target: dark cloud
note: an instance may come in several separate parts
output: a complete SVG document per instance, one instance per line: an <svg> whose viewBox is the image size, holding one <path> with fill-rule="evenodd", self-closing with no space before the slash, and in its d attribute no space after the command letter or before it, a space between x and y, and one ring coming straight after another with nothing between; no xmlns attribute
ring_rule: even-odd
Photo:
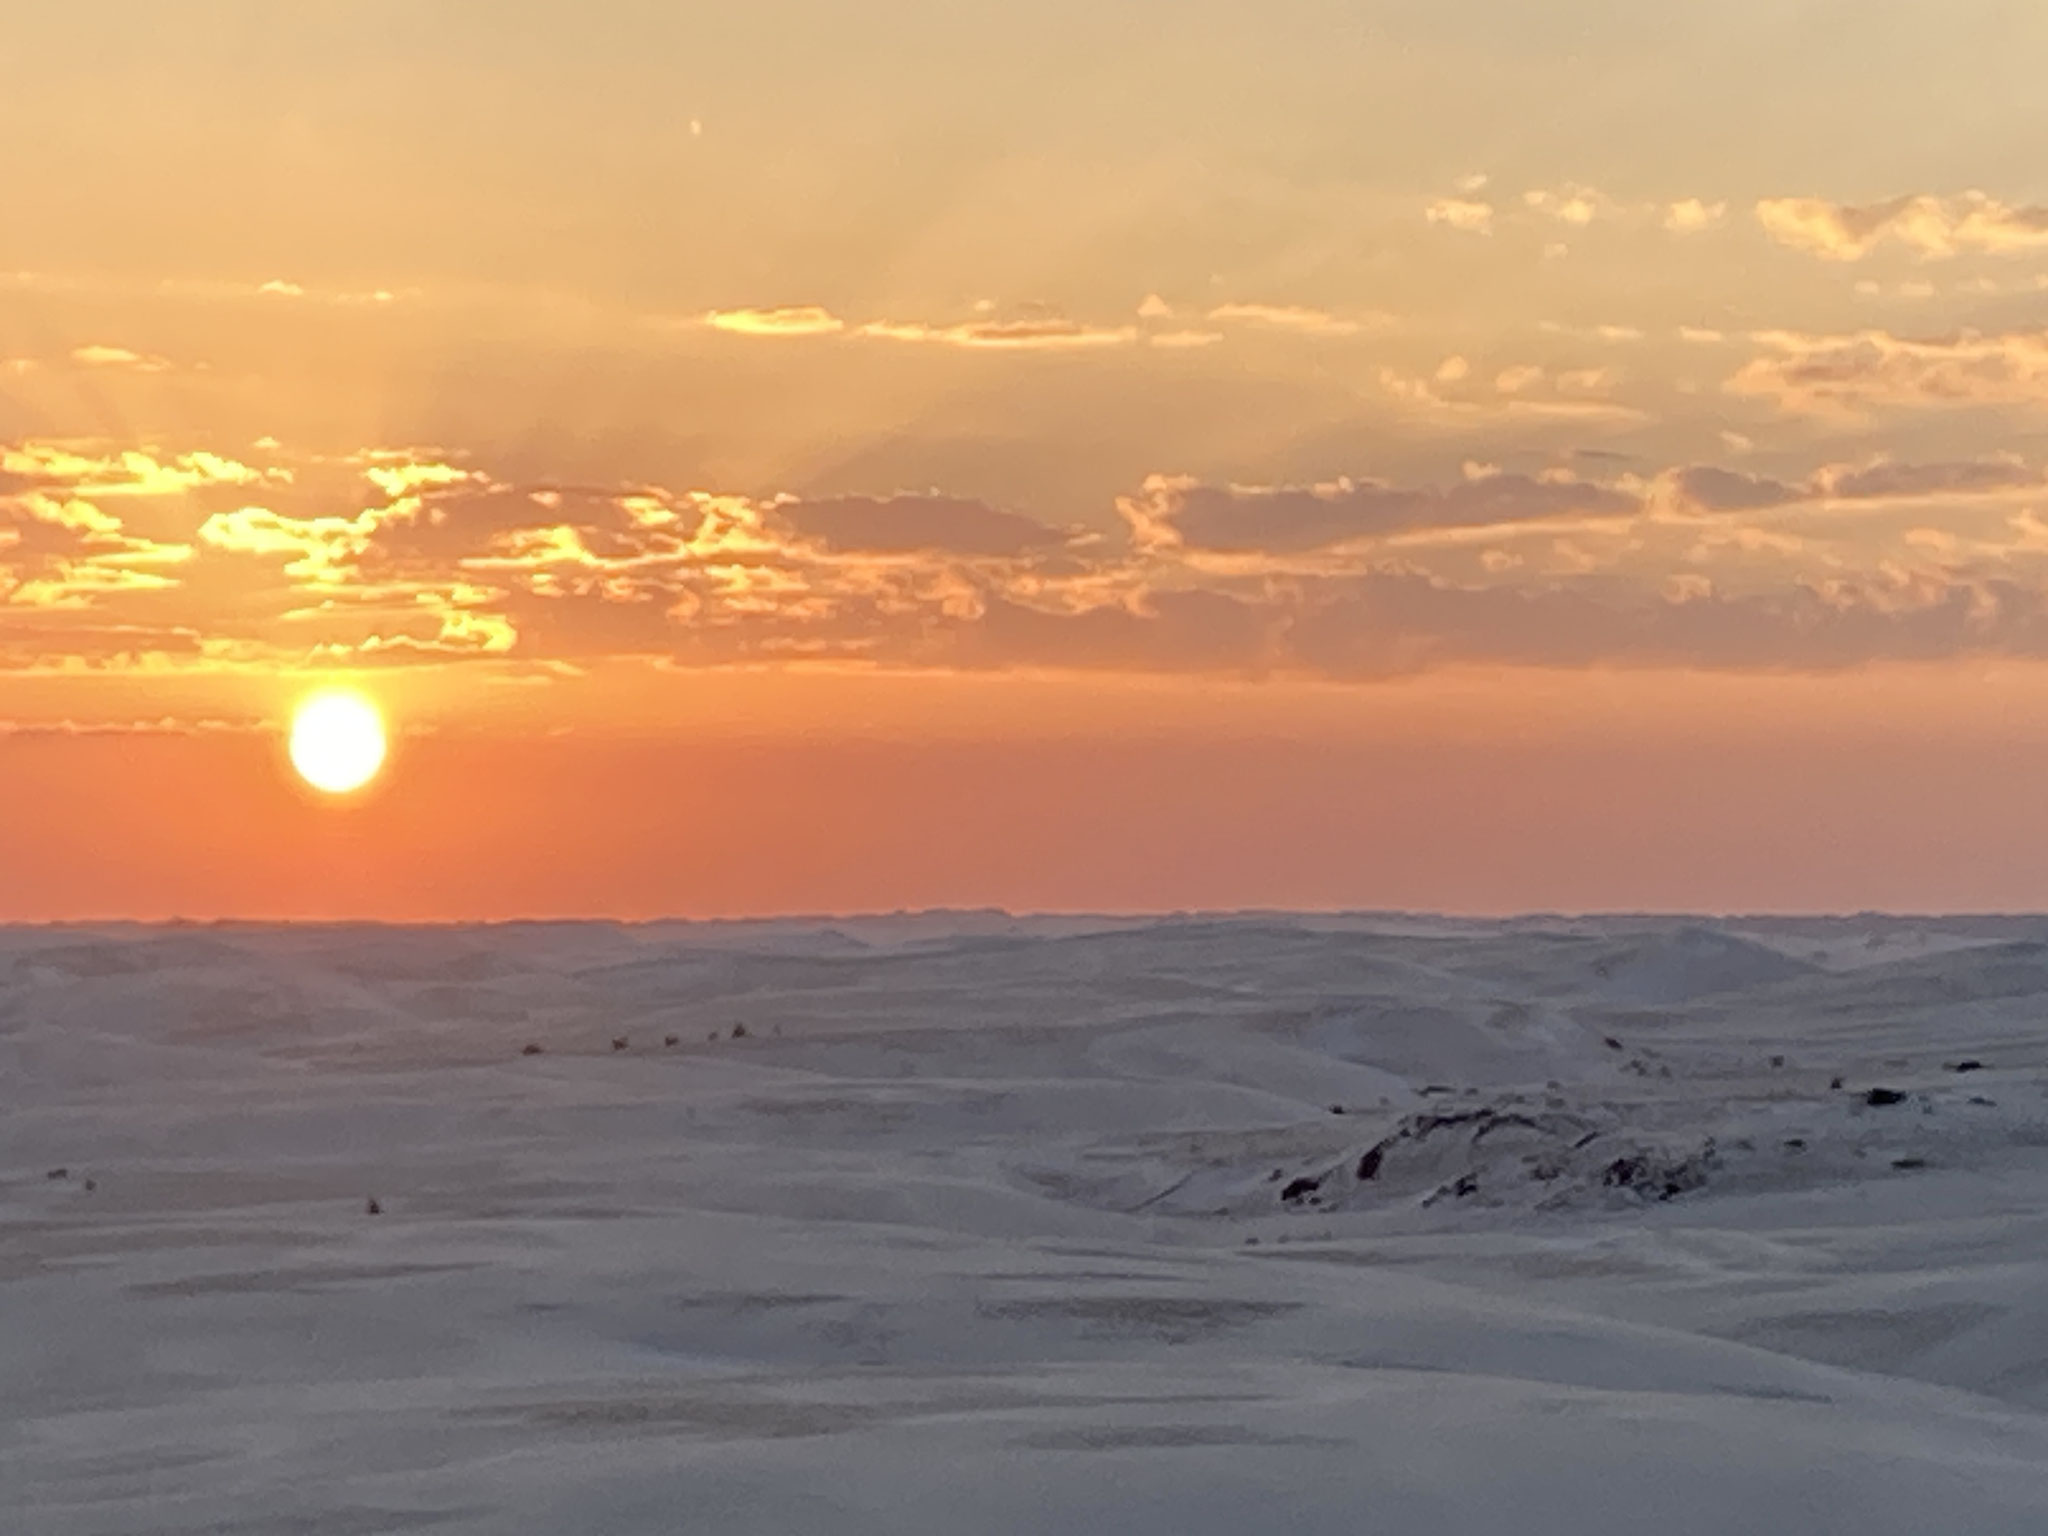
<svg viewBox="0 0 2048 1536"><path fill-rule="evenodd" d="M1802 499L1807 493L1801 488L1768 478L1711 466L1693 466L1674 472L1670 482L1686 501L1700 510L1720 512L1760 510Z"/></svg>
<svg viewBox="0 0 2048 1536"><path fill-rule="evenodd" d="M1518 523L1575 515L1625 515L1640 506L1636 496L1583 480L1538 478L1520 474L1498 474L1467 480L1449 488L1404 488L1369 482L1346 482L1314 488L1241 488L1154 481L1144 497L1125 501L1124 510L1142 544L1177 543L1181 548L1222 553L1300 554L1368 538L1424 529Z"/></svg>
<svg viewBox="0 0 2048 1536"><path fill-rule="evenodd" d="M943 553L969 557L1014 558L1067 543L1072 536L1031 518L974 500L932 495L901 495L885 498L849 497L785 502L775 508L777 518L800 537L815 540L835 550L884 554Z"/></svg>
<svg viewBox="0 0 2048 1536"><path fill-rule="evenodd" d="M2037 471L1999 459L1823 469L1800 481L1699 464L1617 486L1565 475L1481 474L1444 488L1357 481L1318 487L1241 488L1158 478L1122 503L1129 543L1086 537L974 499L933 494L760 500L649 488L498 484L480 476L449 481L427 463L391 471L368 506L353 469L245 488L249 501L231 513L207 513L183 491L93 499L71 486L0 501L0 666L39 664L68 653L89 666L152 653L195 654L205 641L241 657L328 658L391 666L474 657L546 663L649 656L682 665L817 658L980 670L1019 667L1375 678L1452 664L1810 669L1970 654L2048 656L2048 576L2000 503L1978 503L1967 539L1911 541L1882 518L1807 518L1794 538L1744 521L1752 514L1833 499L1959 498L2040 482ZM185 547L137 538L125 520L149 507L183 507ZM1652 514L1675 501L1712 515L1726 540ZM1465 529L1454 551L1441 541L1378 542L1388 535Z"/></svg>
<svg viewBox="0 0 2048 1536"><path fill-rule="evenodd" d="M1847 499L1869 499L1967 495L2042 484L2042 473L2013 460L1996 459L1914 465L1883 462L1860 469L1825 475L1822 482L1830 495Z"/></svg>

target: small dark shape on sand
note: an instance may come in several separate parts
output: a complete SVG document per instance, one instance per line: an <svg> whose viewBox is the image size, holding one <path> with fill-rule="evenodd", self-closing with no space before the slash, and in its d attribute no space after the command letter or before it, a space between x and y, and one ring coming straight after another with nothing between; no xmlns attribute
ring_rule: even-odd
<svg viewBox="0 0 2048 1536"><path fill-rule="evenodd" d="M1972 1105L1984 1107L1996 1107L1996 1100L1980 1095L1972 1095L1968 1101Z"/></svg>
<svg viewBox="0 0 2048 1536"><path fill-rule="evenodd" d="M1882 1087L1872 1087L1865 1095L1865 1103L1872 1107L1881 1107L1897 1105L1905 1101L1906 1093Z"/></svg>
<svg viewBox="0 0 2048 1536"><path fill-rule="evenodd" d="M96 1191L97 1187L97 1183L95 1179L88 1177L83 1182L83 1188L85 1192L90 1193Z"/></svg>
<svg viewBox="0 0 2048 1536"><path fill-rule="evenodd" d="M744 1023L734 1023L731 1032L731 1038L736 1040L747 1038L748 1032Z"/></svg>
<svg viewBox="0 0 2048 1536"><path fill-rule="evenodd" d="M664 1036L664 1047L673 1048L679 1044L679 1036L675 1034L668 1034Z"/></svg>
<svg viewBox="0 0 2048 1536"><path fill-rule="evenodd" d="M1831 1091L1840 1091L1844 1086L1844 1079L1839 1076L1831 1078L1830 1087Z"/></svg>
<svg viewBox="0 0 2048 1536"><path fill-rule="evenodd" d="M1893 1159L1891 1166L1896 1170L1907 1171L1923 1169L1927 1166L1925 1158L1908 1156Z"/></svg>
<svg viewBox="0 0 2048 1536"><path fill-rule="evenodd" d="M1624 1049L1622 1044L1618 1039L1611 1037L1603 1037L1603 1043L1608 1049L1619 1052Z"/></svg>
<svg viewBox="0 0 2048 1536"><path fill-rule="evenodd" d="M1357 1178L1361 1181L1371 1181L1377 1178L1383 1163L1385 1154L1385 1143L1373 1147L1363 1154L1357 1168Z"/></svg>
<svg viewBox="0 0 2048 1536"><path fill-rule="evenodd" d="M1770 1057L1770 1064L1773 1069L1782 1069L1786 1064L1786 1057L1781 1054L1777 1054Z"/></svg>
<svg viewBox="0 0 2048 1536"><path fill-rule="evenodd" d="M68 1167L59 1167L48 1170L46 1178L52 1180L59 1180L68 1179L70 1175Z"/></svg>
<svg viewBox="0 0 2048 1536"><path fill-rule="evenodd" d="M1279 1182L1284 1176L1284 1170L1275 1168L1269 1175L1267 1181L1268 1183Z"/></svg>
<svg viewBox="0 0 2048 1536"><path fill-rule="evenodd" d="M367 1199L365 1205L365 1214L373 1216L382 1215L382 1204L373 1196Z"/></svg>
<svg viewBox="0 0 2048 1536"><path fill-rule="evenodd" d="M1453 1088L1443 1085L1430 1084L1425 1086L1418 1091L1420 1096L1426 1097L1448 1095L1456 1092Z"/></svg>
<svg viewBox="0 0 2048 1536"><path fill-rule="evenodd" d="M1797 1151L1805 1150L1808 1142L1803 1138L1789 1138L1784 1143L1785 1149Z"/></svg>
<svg viewBox="0 0 2048 1536"><path fill-rule="evenodd" d="M1282 1190L1281 1195L1283 1202L1290 1203L1303 1200L1316 1193L1320 1188L1321 1179L1305 1177L1297 1177Z"/></svg>
<svg viewBox="0 0 2048 1536"><path fill-rule="evenodd" d="M1963 1074L1978 1072L1984 1070L1984 1065L1981 1061L1974 1059L1965 1059L1949 1065L1947 1069L1952 1073Z"/></svg>
<svg viewBox="0 0 2048 1536"><path fill-rule="evenodd" d="M543 1054L543 1047L535 1042L524 1045L521 1052L522 1056L537 1056Z"/></svg>
<svg viewBox="0 0 2048 1536"><path fill-rule="evenodd" d="M1329 1111L1333 1115L1344 1115L1346 1112L1345 1107L1341 1104L1332 1104Z"/></svg>
<svg viewBox="0 0 2048 1536"><path fill-rule="evenodd" d="M629 1045L629 1037L614 1037L611 1041L611 1049L616 1052L625 1051Z"/></svg>
<svg viewBox="0 0 2048 1536"><path fill-rule="evenodd" d="M707 1041L710 1043L716 1043L722 1038L718 1031L714 1030L707 1035Z"/></svg>
<svg viewBox="0 0 2048 1536"><path fill-rule="evenodd" d="M1607 1187L1627 1189L1666 1202L1705 1184L1705 1167L1715 1159L1710 1145L1700 1156L1670 1161L1642 1154L1618 1158L1604 1170L1603 1182Z"/></svg>
<svg viewBox="0 0 2048 1536"><path fill-rule="evenodd" d="M1475 1174L1468 1173L1460 1177L1451 1187L1451 1193L1454 1198L1465 1198L1477 1193L1478 1187L1478 1180Z"/></svg>

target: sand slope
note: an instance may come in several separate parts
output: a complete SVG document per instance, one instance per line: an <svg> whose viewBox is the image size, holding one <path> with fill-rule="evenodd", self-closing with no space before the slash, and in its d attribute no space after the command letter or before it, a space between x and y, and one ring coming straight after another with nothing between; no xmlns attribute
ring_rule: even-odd
<svg viewBox="0 0 2048 1536"><path fill-rule="evenodd" d="M2048 1524L2048 921L1530 919L1508 924L1264 914L1151 922L942 914L832 922L608 927L0 930L0 1530L68 1536L174 1533L1239 1533L2023 1533Z"/></svg>

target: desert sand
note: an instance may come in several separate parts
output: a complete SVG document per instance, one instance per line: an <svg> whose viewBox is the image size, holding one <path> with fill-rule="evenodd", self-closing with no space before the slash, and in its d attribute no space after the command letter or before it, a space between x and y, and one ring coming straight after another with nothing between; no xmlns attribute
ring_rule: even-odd
<svg viewBox="0 0 2048 1536"><path fill-rule="evenodd" d="M1523 1533L1527 1536L2027 1534L2048 1529L2048 920L1441 919L1254 915L1137 921L942 914L829 922L442 928L200 926L0 930L0 1529L30 1536L826 1533Z"/></svg>

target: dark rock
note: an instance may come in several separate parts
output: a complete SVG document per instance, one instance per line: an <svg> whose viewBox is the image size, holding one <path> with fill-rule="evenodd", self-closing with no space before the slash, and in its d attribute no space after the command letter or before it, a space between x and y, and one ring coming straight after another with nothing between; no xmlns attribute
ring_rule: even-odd
<svg viewBox="0 0 2048 1536"><path fill-rule="evenodd" d="M1882 1087L1872 1087L1864 1096L1865 1103L1872 1107L1883 1107L1896 1105L1905 1101L1907 1095L1903 1092Z"/></svg>
<svg viewBox="0 0 2048 1536"><path fill-rule="evenodd" d="M666 1034L663 1042L665 1047L673 1048L679 1044L679 1036L675 1034Z"/></svg>
<svg viewBox="0 0 2048 1536"><path fill-rule="evenodd" d="M381 1204L374 1196L366 1199L365 1210L366 1215L376 1216L382 1214Z"/></svg>
<svg viewBox="0 0 2048 1536"><path fill-rule="evenodd" d="M58 1167L47 1170L46 1179L53 1180L62 1180L70 1178L70 1170L66 1167Z"/></svg>
<svg viewBox="0 0 2048 1536"><path fill-rule="evenodd" d="M529 1043L522 1048L521 1055L530 1057L543 1054L543 1047L536 1043Z"/></svg>
<svg viewBox="0 0 2048 1536"><path fill-rule="evenodd" d="M1961 1074L1973 1073L1984 1070L1984 1064L1980 1061L1973 1059L1965 1059L1949 1065L1946 1069L1952 1073Z"/></svg>
<svg viewBox="0 0 2048 1536"><path fill-rule="evenodd" d="M736 1040L748 1038L748 1032L744 1023L734 1023L731 1032L731 1038Z"/></svg>
<svg viewBox="0 0 2048 1536"><path fill-rule="evenodd" d="M613 1037L610 1042L613 1052L621 1052L629 1048L629 1037Z"/></svg>
<svg viewBox="0 0 2048 1536"><path fill-rule="evenodd" d="M1609 1049L1618 1052L1622 1051L1624 1047L1620 1041L1612 1036L1607 1037L1603 1037L1603 1044Z"/></svg>
<svg viewBox="0 0 2048 1536"><path fill-rule="evenodd" d="M1770 1056L1770 1064L1773 1069L1782 1069L1786 1064L1786 1057L1781 1054Z"/></svg>
<svg viewBox="0 0 2048 1536"><path fill-rule="evenodd" d="M98 1186L95 1179L88 1177L83 1182L83 1188L85 1192L90 1193L95 1192Z"/></svg>
<svg viewBox="0 0 2048 1536"><path fill-rule="evenodd" d="M1784 1143L1785 1149L1797 1151L1805 1150L1808 1144L1804 1138L1788 1138Z"/></svg>
<svg viewBox="0 0 2048 1536"><path fill-rule="evenodd" d="M1840 1091L1844 1086L1844 1078L1837 1076L1832 1078L1829 1085L1831 1091Z"/></svg>
<svg viewBox="0 0 2048 1536"><path fill-rule="evenodd" d="M1451 1192L1454 1198L1465 1198L1477 1193L1478 1181L1476 1174L1468 1173L1460 1177L1451 1187Z"/></svg>
<svg viewBox="0 0 2048 1536"><path fill-rule="evenodd" d="M1329 1111L1331 1114L1340 1116L1346 1113L1345 1107L1341 1104L1331 1104Z"/></svg>
<svg viewBox="0 0 2048 1536"><path fill-rule="evenodd" d="M1972 1105L1984 1107L1996 1107L1996 1101L1982 1095L1974 1095L1967 1101Z"/></svg>
<svg viewBox="0 0 2048 1536"><path fill-rule="evenodd" d="M1267 1182L1271 1183L1278 1182L1284 1177L1284 1170L1275 1168L1268 1176Z"/></svg>
<svg viewBox="0 0 2048 1536"><path fill-rule="evenodd" d="M1357 1167L1357 1178L1364 1183L1377 1179L1383 1163L1387 1144L1382 1143L1371 1148L1363 1154Z"/></svg>
<svg viewBox="0 0 2048 1536"><path fill-rule="evenodd" d="M1320 1190L1321 1180L1304 1176L1294 1179L1281 1191L1281 1198L1284 1203L1292 1203L1303 1200Z"/></svg>
<svg viewBox="0 0 2048 1536"><path fill-rule="evenodd" d="M1927 1165L1925 1158L1908 1156L1893 1159L1891 1166L1896 1170L1906 1171L1924 1169Z"/></svg>

